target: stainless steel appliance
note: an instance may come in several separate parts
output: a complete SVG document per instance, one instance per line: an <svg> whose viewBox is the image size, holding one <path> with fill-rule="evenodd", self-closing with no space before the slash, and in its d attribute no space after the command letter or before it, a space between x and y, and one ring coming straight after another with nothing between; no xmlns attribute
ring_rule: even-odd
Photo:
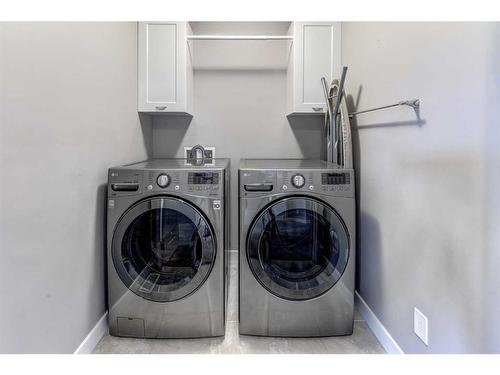
<svg viewBox="0 0 500 375"><path fill-rule="evenodd" d="M355 279L355 204L354 171L325 161L297 160L274 160L242 159L239 170L239 229L240 241L239 264L239 333L253 335L301 337L347 335L352 333Z"/></svg>
<svg viewBox="0 0 500 375"><path fill-rule="evenodd" d="M111 335L132 337L167 338L217 336L224 335L227 294L228 202L229 161L225 159L215 159L208 165L191 165L182 159L157 159L109 169L108 180L108 231L107 236L109 326Z"/></svg>

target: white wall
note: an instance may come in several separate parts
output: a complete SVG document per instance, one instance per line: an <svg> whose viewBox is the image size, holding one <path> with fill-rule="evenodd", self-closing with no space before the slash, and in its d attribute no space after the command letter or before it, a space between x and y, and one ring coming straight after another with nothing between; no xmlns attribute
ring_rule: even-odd
<svg viewBox="0 0 500 375"><path fill-rule="evenodd" d="M500 338L498 326L494 332L493 311L499 306L489 302L485 288L498 294L498 277L492 277L493 268L498 270L499 260L494 244L499 242L492 229L499 224L498 199L493 202L494 190L500 186L500 179L491 177L491 167L498 168L498 143L489 140L493 134L498 141L499 39L499 24L429 23L343 23L342 63L348 66L347 91L351 96L350 107L358 110L392 103L409 98L419 98L423 101L419 120L410 108L399 108L358 116L355 137L359 191L359 248L358 289L363 297L406 353L456 353L489 351L495 344L498 351ZM415 305L429 317L429 347L425 346L413 333L413 309ZM497 158L494 162L486 159L487 150ZM489 223L490 237L486 237L488 219L496 219ZM486 335L494 338L487 344Z"/></svg>
<svg viewBox="0 0 500 375"><path fill-rule="evenodd" d="M288 42L280 41L223 41L211 42L199 41L194 46L195 63L194 86L194 117L190 124L181 118L163 117L158 116L153 119L153 145L154 155L158 157L183 157L183 147L198 144L216 147L216 156L230 158L232 171L231 184L231 240L233 249L237 249L237 217L238 201L237 172L240 158L317 158L321 156L323 142L322 138L323 116L306 116L292 119L291 124L286 117L286 76L287 54L285 48ZM285 34L289 23L193 23L194 32L201 34Z"/></svg>
<svg viewBox="0 0 500 375"><path fill-rule="evenodd" d="M0 352L73 352L105 311L104 275L105 253L104 242L105 188L108 167L147 158L147 146L136 110L136 23L2 23L0 27L0 248L1 253L0 272Z"/></svg>

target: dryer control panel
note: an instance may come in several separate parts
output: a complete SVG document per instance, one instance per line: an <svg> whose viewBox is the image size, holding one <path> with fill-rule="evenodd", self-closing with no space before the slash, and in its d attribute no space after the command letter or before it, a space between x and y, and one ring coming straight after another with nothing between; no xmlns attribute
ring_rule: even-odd
<svg viewBox="0 0 500 375"><path fill-rule="evenodd" d="M283 193L317 193L335 196L354 197L354 171L341 169L337 170L250 170L240 170L240 196L260 196L268 194Z"/></svg>

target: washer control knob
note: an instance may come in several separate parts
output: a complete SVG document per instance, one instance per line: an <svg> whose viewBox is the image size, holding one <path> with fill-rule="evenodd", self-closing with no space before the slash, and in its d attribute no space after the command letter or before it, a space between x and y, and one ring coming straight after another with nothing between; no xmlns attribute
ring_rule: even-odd
<svg viewBox="0 0 500 375"><path fill-rule="evenodd" d="M313 185L309 185L309 189L312 190L314 189L314 186Z"/></svg>
<svg viewBox="0 0 500 375"><path fill-rule="evenodd" d="M159 187L164 188L168 187L168 186L170 183L170 177L166 174L162 173L164 174L160 174L157 178L157 183Z"/></svg>
<svg viewBox="0 0 500 375"><path fill-rule="evenodd" d="M296 188L302 188L305 184L305 178L303 175L299 174L295 174L292 178L291 181L292 185Z"/></svg>
<svg viewBox="0 0 500 375"><path fill-rule="evenodd" d="M179 185L175 185L175 189L177 192L180 188L180 186Z"/></svg>
<svg viewBox="0 0 500 375"><path fill-rule="evenodd" d="M287 190L288 186L287 188L287 185L283 185L282 188L282 190Z"/></svg>

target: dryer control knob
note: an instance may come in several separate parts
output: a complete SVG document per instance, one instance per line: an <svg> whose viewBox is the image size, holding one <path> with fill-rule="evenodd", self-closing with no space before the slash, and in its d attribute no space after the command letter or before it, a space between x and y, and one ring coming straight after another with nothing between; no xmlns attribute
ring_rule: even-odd
<svg viewBox="0 0 500 375"><path fill-rule="evenodd" d="M305 184L305 178L303 175L299 174L295 174L292 178L291 181L292 185L296 188L302 188Z"/></svg>
<svg viewBox="0 0 500 375"><path fill-rule="evenodd" d="M170 177L166 174L160 174L157 178L157 183L159 187L164 188L168 187L168 186L170 183Z"/></svg>

